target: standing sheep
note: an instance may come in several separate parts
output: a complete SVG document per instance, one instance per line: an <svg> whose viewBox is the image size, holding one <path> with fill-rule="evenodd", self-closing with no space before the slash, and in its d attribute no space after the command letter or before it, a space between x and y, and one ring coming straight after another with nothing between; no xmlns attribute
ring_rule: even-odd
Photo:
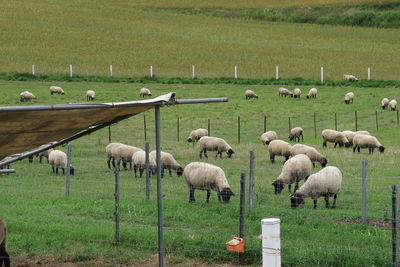
<svg viewBox="0 0 400 267"><path fill-rule="evenodd" d="M222 159L222 152L226 152L228 158L231 158L232 154L234 154L235 153L232 148L224 139L220 138L207 136L202 136L199 141L200 153L200 158L202 158L202 152L206 158L208 158L207 153L207 151L217 151L216 158L219 154L221 159Z"/></svg>
<svg viewBox="0 0 400 267"><path fill-rule="evenodd" d="M260 138L261 140L264 145L268 145L272 140L276 140L278 137L276 132L274 131L268 131L264 133L263 133Z"/></svg>
<svg viewBox="0 0 400 267"><path fill-rule="evenodd" d="M324 167L327 165L327 159L319 152L313 147L307 145L301 144L296 144L294 145L293 145L290 152L291 156L295 156L300 154L304 154L308 156L309 157L311 161L313 166L315 167L315 163L313 162L319 162L323 168Z"/></svg>
<svg viewBox="0 0 400 267"><path fill-rule="evenodd" d="M258 99L258 95L257 95L251 90L246 90L245 93L245 97L246 99L250 99L254 98Z"/></svg>
<svg viewBox="0 0 400 267"><path fill-rule="evenodd" d="M343 131L342 132L346 137L348 140L350 144L351 147L353 144L353 139L356 134L362 134L369 135L371 134L367 131L359 131L355 132L349 130Z"/></svg>
<svg viewBox="0 0 400 267"><path fill-rule="evenodd" d="M282 88L282 87L278 89L278 95L281 96L289 96L293 97L293 93L289 90L285 88Z"/></svg>
<svg viewBox="0 0 400 267"><path fill-rule="evenodd" d="M135 177L137 177L137 170L139 170L140 174L140 176L141 178L144 171L146 168L146 152L142 150L139 151L135 152L132 156L132 160L131 160L133 164L134 172ZM150 173L154 175L156 174L157 167L155 158L150 154L149 155L149 165Z"/></svg>
<svg viewBox="0 0 400 267"><path fill-rule="evenodd" d="M295 88L293 92L293 97L296 98L300 98L301 92L302 91L298 88Z"/></svg>
<svg viewBox="0 0 400 267"><path fill-rule="evenodd" d="M56 94L60 94L64 95L65 93L63 89L61 87L57 86L50 86L50 93L51 95Z"/></svg>
<svg viewBox="0 0 400 267"><path fill-rule="evenodd" d="M334 197L332 208L335 208L336 203L337 195L341 187L342 178L342 174L340 170L336 167L332 166L328 166L316 173L309 176L307 180L294 194L290 196L291 204L291 208L297 208L300 204L304 204L304 198L309 197L313 198L314 204L314 209L318 208L317 207L317 199L322 196L324 197L326 203L325 208L330 208L329 197Z"/></svg>
<svg viewBox="0 0 400 267"><path fill-rule="evenodd" d="M193 143L197 142L200 138L204 136L208 136L208 130L206 129L201 128L194 130L190 132L188 139L187 137L187 142L193 142Z"/></svg>
<svg viewBox="0 0 400 267"><path fill-rule="evenodd" d="M10 257L6 250L7 242L7 226L5 222L5 221L0 219L0 266L3 266L3 263L5 267L10 267Z"/></svg>
<svg viewBox="0 0 400 267"><path fill-rule="evenodd" d="M389 99L387 98L383 98L381 101L381 108L384 109L388 106L389 102Z"/></svg>
<svg viewBox="0 0 400 267"><path fill-rule="evenodd" d="M231 190L229 184L227 180L224 171L220 167L206 163L202 162L192 162L186 166L184 170L184 174L190 193L189 202L195 202L194 193L195 189L203 190L207 191L206 203L208 203L210 198L211 190L217 191L218 199L221 202L221 196L224 203L229 203L231 196L234 196L234 194Z"/></svg>
<svg viewBox="0 0 400 267"><path fill-rule="evenodd" d="M290 151L292 146L288 143L282 140L277 139L270 142L268 148L269 153L271 162L274 163L275 161L275 156L281 156L285 157L285 161L287 161L289 159L290 155Z"/></svg>
<svg viewBox="0 0 400 267"><path fill-rule="evenodd" d="M326 129L322 131L323 143L323 147L327 147L327 142L331 142L335 143L334 147L336 147L339 143L339 147L344 147L342 146L349 147L350 147L350 143L346 137L343 133L338 131L329 129Z"/></svg>
<svg viewBox="0 0 400 267"><path fill-rule="evenodd" d="M369 149L369 153L372 154L373 153L375 148L378 148L380 153L384 153L384 149L385 149L377 139L376 137L368 135L360 134L356 134L353 139L353 152L357 151L356 150L360 153L360 148L367 148Z"/></svg>
<svg viewBox="0 0 400 267"><path fill-rule="evenodd" d="M53 173L56 172L54 173L58 174L58 169L61 168L63 173L64 174L65 174L65 170L67 167L67 157L66 153L60 150L54 150L49 153L49 163L52 167ZM74 169L71 164L70 167L70 175L74 175Z"/></svg>
<svg viewBox="0 0 400 267"><path fill-rule="evenodd" d="M291 193L291 184L295 183L295 191L297 190L299 185L299 181L303 180L307 181L307 178L310 176L312 168L312 163L309 157L303 154L299 154L291 158L284 163L282 170L280 174L277 178L272 184L274 186L275 194L280 194L283 189L285 184L288 184L288 189Z"/></svg>
<svg viewBox="0 0 400 267"><path fill-rule="evenodd" d="M391 110L394 111L397 109L397 101L394 99L392 99L388 104Z"/></svg>
<svg viewBox="0 0 400 267"><path fill-rule="evenodd" d="M128 145L119 145L112 149L112 155L115 160L117 163L117 165L120 165L120 163L122 160L124 169L127 170L127 163L131 164L130 165L130 169L132 169L132 156L138 151L144 151L140 148Z"/></svg>
<svg viewBox="0 0 400 267"><path fill-rule="evenodd" d="M317 94L317 92L318 92L316 88L311 88L308 93L306 97L307 99L310 98L316 98Z"/></svg>
<svg viewBox="0 0 400 267"><path fill-rule="evenodd" d="M353 103L354 95L354 93L353 92L349 92L345 95L344 100L345 104L350 104L350 102Z"/></svg>
<svg viewBox="0 0 400 267"><path fill-rule="evenodd" d="M300 136L302 140L303 143L303 136L304 132L302 128L300 127L294 127L296 128L292 128L289 135L289 139L292 141L294 139L296 140L297 138L297 142L300 142Z"/></svg>
<svg viewBox="0 0 400 267"><path fill-rule="evenodd" d="M140 91L140 97L141 95L144 99L145 96L152 96L151 91L147 88L141 88Z"/></svg>
<svg viewBox="0 0 400 267"><path fill-rule="evenodd" d="M96 96L95 95L95 91L91 90L87 90L86 94L87 100L88 101L92 101L94 100Z"/></svg>
<svg viewBox="0 0 400 267"><path fill-rule="evenodd" d="M23 91L25 92L21 92L20 95L20 101L22 102L27 101L36 100L36 96L32 93L28 91Z"/></svg>
<svg viewBox="0 0 400 267"><path fill-rule="evenodd" d="M344 77L345 80L352 82L358 81L358 78L356 76L348 74L345 74Z"/></svg>
<svg viewBox="0 0 400 267"><path fill-rule="evenodd" d="M162 178L164 175L164 169L168 169L169 171L170 176L172 176L172 172L170 171L174 170L177 174L179 176L181 176L183 173L183 169L181 166L174 158L171 153L161 151L161 155L162 173ZM157 158L155 149L154 151L151 151L150 154L156 161Z"/></svg>
<svg viewBox="0 0 400 267"><path fill-rule="evenodd" d="M124 144L119 143L115 142L113 143L111 143L106 146L105 151L107 155L107 164L109 169L111 169L110 162L112 160L113 167L115 168L115 159L113 155L115 154L115 149L119 146Z"/></svg>

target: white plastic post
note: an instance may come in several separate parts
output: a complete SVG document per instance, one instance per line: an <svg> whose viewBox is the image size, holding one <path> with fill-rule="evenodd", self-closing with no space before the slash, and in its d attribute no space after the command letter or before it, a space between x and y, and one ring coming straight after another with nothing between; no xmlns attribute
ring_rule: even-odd
<svg viewBox="0 0 400 267"><path fill-rule="evenodd" d="M154 77L153 76L153 66L150 66L150 78Z"/></svg>
<svg viewBox="0 0 400 267"><path fill-rule="evenodd" d="M369 66L368 68L368 80L372 79L371 78L371 70Z"/></svg>
<svg viewBox="0 0 400 267"><path fill-rule="evenodd" d="M322 66L321 65L320 74L320 78L322 84L324 81L324 70Z"/></svg>
<svg viewBox="0 0 400 267"><path fill-rule="evenodd" d="M234 78L237 79L237 66L234 66Z"/></svg>
<svg viewBox="0 0 400 267"><path fill-rule="evenodd" d="M110 76L113 76L113 68L111 64L110 67Z"/></svg>
<svg viewBox="0 0 400 267"><path fill-rule="evenodd" d="M72 64L69 65L70 76L72 79L73 74L72 69Z"/></svg>
<svg viewBox="0 0 400 267"><path fill-rule="evenodd" d="M262 233L262 247L263 267L281 267L280 232L280 219L276 218L267 218L262 220L261 219Z"/></svg>
<svg viewBox="0 0 400 267"><path fill-rule="evenodd" d="M279 66L276 66L276 80L280 79L279 78Z"/></svg>
<svg viewBox="0 0 400 267"><path fill-rule="evenodd" d="M195 74L195 65L192 65L192 79L195 79L196 75Z"/></svg>
<svg viewBox="0 0 400 267"><path fill-rule="evenodd" d="M32 75L35 75L35 64L33 64L32 67Z"/></svg>

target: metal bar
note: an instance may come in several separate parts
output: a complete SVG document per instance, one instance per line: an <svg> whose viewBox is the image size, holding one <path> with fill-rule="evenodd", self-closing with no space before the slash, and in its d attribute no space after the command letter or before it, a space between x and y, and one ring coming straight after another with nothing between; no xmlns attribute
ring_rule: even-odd
<svg viewBox="0 0 400 267"><path fill-rule="evenodd" d="M249 214L252 210L253 204L253 197L254 179L254 151L250 151L250 163L249 180L249 198L248 202L249 206L248 208L248 212Z"/></svg>
<svg viewBox="0 0 400 267"><path fill-rule="evenodd" d="M240 209L239 228L239 236L240 238L244 238L244 227L245 221L244 217L245 207L245 174L243 173L241 173L240 182ZM239 260L241 265L243 265L245 260L245 256L244 253L239 253Z"/></svg>
<svg viewBox="0 0 400 267"><path fill-rule="evenodd" d="M108 131L108 135L109 143L111 143L111 127L109 124Z"/></svg>
<svg viewBox="0 0 400 267"><path fill-rule="evenodd" d="M145 114L143 118L144 128L144 138L146 142L147 140L147 133L146 120L146 116Z"/></svg>
<svg viewBox="0 0 400 267"><path fill-rule="evenodd" d="M162 195L161 172L161 151L160 147L161 147L160 124L160 107L155 107L155 116L156 138L156 152L157 174L157 192L158 214L158 242L159 262L159 266L162 267L164 264L164 254L163 231L163 224L162 201Z"/></svg>
<svg viewBox="0 0 400 267"><path fill-rule="evenodd" d="M210 126L210 120L208 117L208 136L211 136L211 126L210 128L211 124Z"/></svg>
<svg viewBox="0 0 400 267"><path fill-rule="evenodd" d="M367 162L364 158L362 161L362 224L366 225L366 170Z"/></svg>
<svg viewBox="0 0 400 267"><path fill-rule="evenodd" d="M15 173L15 169L0 169L0 174L4 174Z"/></svg>
<svg viewBox="0 0 400 267"><path fill-rule="evenodd" d="M146 154L145 159L146 163L146 200L149 200L150 198L150 180L149 163L149 144L147 141L145 144L145 150Z"/></svg>
<svg viewBox="0 0 400 267"><path fill-rule="evenodd" d="M220 98L213 98L195 99L177 99L175 103L176 104L191 104L208 103L215 103L224 102L228 102L228 98L224 97Z"/></svg>
<svg viewBox="0 0 400 267"><path fill-rule="evenodd" d="M71 155L72 145L70 144L68 144L67 157L66 175L66 197L69 197L70 185L70 167Z"/></svg>
<svg viewBox="0 0 400 267"><path fill-rule="evenodd" d="M115 209L114 213L115 217L115 239L117 244L121 243L120 242L120 226L119 207L119 175L120 167L117 163L115 170L115 194L114 192L115 200Z"/></svg>
<svg viewBox="0 0 400 267"><path fill-rule="evenodd" d="M398 253L397 234L397 185L392 185L392 265L393 267L397 267L398 265Z"/></svg>

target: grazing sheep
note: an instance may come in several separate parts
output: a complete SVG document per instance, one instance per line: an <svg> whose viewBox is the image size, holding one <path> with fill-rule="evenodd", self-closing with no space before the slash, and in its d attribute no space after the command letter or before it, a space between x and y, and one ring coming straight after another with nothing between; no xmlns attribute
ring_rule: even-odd
<svg viewBox="0 0 400 267"><path fill-rule="evenodd" d="M346 147L350 147L350 143L346 137L343 133L338 131L329 129L326 129L322 131L323 143L323 147L327 147L327 142L331 142L335 143L334 147L336 147L339 143L339 147L341 147L345 146Z"/></svg>
<svg viewBox="0 0 400 267"><path fill-rule="evenodd" d="M378 148L380 153L384 153L384 149L385 149L377 139L376 137L368 135L360 134L356 134L353 139L353 152L357 151L356 150L356 148L360 154L360 148L367 148L369 149L369 153L371 154L373 153L375 148Z"/></svg>
<svg viewBox="0 0 400 267"><path fill-rule="evenodd" d="M300 136L302 140L303 143L303 136L304 132L302 128L300 127L294 127L296 128L292 128L289 135L289 139L292 141L294 138L296 141L296 138L299 143L300 141Z"/></svg>
<svg viewBox="0 0 400 267"><path fill-rule="evenodd" d="M277 138L277 133L274 131L268 131L264 133L263 133L260 138L264 145L268 145L272 140L276 140L278 137Z"/></svg>
<svg viewBox="0 0 400 267"><path fill-rule="evenodd" d="M254 98L258 99L258 95L257 95L251 90L247 90L246 89L245 94L246 99L250 99Z"/></svg>
<svg viewBox="0 0 400 267"><path fill-rule="evenodd" d="M0 219L0 266L3 266L3 263L5 267L10 267L10 257L6 250L7 242L7 226L5 222L5 221Z"/></svg>
<svg viewBox="0 0 400 267"><path fill-rule="evenodd" d="M36 100L36 96L32 93L28 91L23 91L25 92L21 92L20 95L20 101L22 102L27 101Z"/></svg>
<svg viewBox="0 0 400 267"><path fill-rule="evenodd" d="M36 155L37 158L39 155L40 159L39 157L39 162L42 163L42 159L44 156L47 160L47 163L49 163L48 156L50 152L54 150L55 149L51 148L50 149L40 152L37 154ZM29 156L29 163L32 163L33 161L33 155L31 156ZM40 146L39 145L38 149L41 148L42 148L48 145L49 144L45 144Z"/></svg>
<svg viewBox="0 0 400 267"><path fill-rule="evenodd" d="M290 155L290 151L292 146L288 143L282 140L277 139L270 142L268 148L269 153L271 162L274 163L275 161L275 156L281 156L285 157L285 161L287 161L289 159Z"/></svg>
<svg viewBox="0 0 400 267"><path fill-rule="evenodd" d="M353 139L356 134L362 134L369 135L371 134L367 131L359 131L355 132L349 130L343 131L342 132L346 137L348 140L350 144L351 147L353 144Z"/></svg>
<svg viewBox="0 0 400 267"><path fill-rule="evenodd" d="M323 195L326 203L325 208L330 208L329 197L334 197L333 205L332 208L335 208L336 203L337 195L341 187L342 177L342 173L337 167L329 166L324 168L318 172L309 176L307 180L294 194L290 196L291 204L291 208L297 208L300 204L304 204L304 198L311 197L314 201L314 209L318 208L317 207L317 199Z"/></svg>
<svg viewBox="0 0 400 267"><path fill-rule="evenodd" d="M299 155L300 154L304 154L308 156L312 162L312 164L315 168L315 163L313 162L319 162L323 168L324 167L327 165L327 159L319 152L313 147L307 145L301 144L296 144L294 145L293 145L290 152L291 156Z"/></svg>
<svg viewBox="0 0 400 267"><path fill-rule="evenodd" d="M217 191L218 199L220 202L222 197L222 202L229 203L230 197L235 195L230 188L229 184L227 180L224 171L220 167L206 163L202 162L192 162L186 166L184 170L184 174L188 187L190 191L189 202L195 202L194 193L195 189L206 190L207 194L206 203L208 203L210 198L211 190Z"/></svg>
<svg viewBox="0 0 400 267"><path fill-rule="evenodd" d="M133 146L127 145L123 144L125 145L119 145L112 149L112 155L114 159L117 163L118 166L122 160L124 169L127 170L127 163L129 163L130 167L131 170L132 168L132 156L138 151L144 151L140 148L135 147Z"/></svg>
<svg viewBox="0 0 400 267"><path fill-rule="evenodd" d="M291 193L291 184L295 183L295 192L298 188L299 182L304 179L307 180L311 173L312 167L312 163L310 159L307 155L302 154L298 154L285 162L283 166L282 170L280 174L277 178L272 184L275 190L275 194L280 194L283 189L285 184L288 184L288 189Z"/></svg>
<svg viewBox="0 0 400 267"><path fill-rule="evenodd" d="M293 93L289 90L285 88L282 88L282 87L278 89L278 92L279 96L289 96L293 97Z"/></svg>
<svg viewBox="0 0 400 267"><path fill-rule="evenodd" d="M113 155L116 148L121 145L125 145L120 143L114 142L115 143L111 143L106 146L105 151L107 155L107 164L109 169L111 169L110 162L112 160L113 167L115 168L115 159Z"/></svg>
<svg viewBox="0 0 400 267"><path fill-rule="evenodd" d="M181 166L174 158L171 153L161 151L161 155L162 173L162 178L164 175L164 169L168 169L169 171L170 176L172 176L172 170L176 170L175 171L179 177L180 176L183 174L183 169ZM154 159L157 159L156 153L155 149L154 151L151 151L150 154Z"/></svg>
<svg viewBox="0 0 400 267"><path fill-rule="evenodd" d="M350 102L353 103L354 95L354 93L353 92L349 92L345 95L344 100L345 104L349 104Z"/></svg>
<svg viewBox="0 0 400 267"><path fill-rule="evenodd" d="M383 98L381 101L381 108L384 109L388 106L389 102L389 99L387 98Z"/></svg>
<svg viewBox="0 0 400 267"><path fill-rule="evenodd" d="M146 152L142 150L139 150L132 155L132 159L130 160L133 162L134 168L134 173L136 178L137 176L137 171L138 169L140 173L140 177L142 177L143 172L146 168ZM149 165L150 173L154 175L156 174L157 167L155 158L150 154L149 155Z"/></svg>
<svg viewBox="0 0 400 267"><path fill-rule="evenodd" d="M358 81L358 78L356 76L348 74L345 74L344 77L345 80L352 82Z"/></svg>
<svg viewBox="0 0 400 267"><path fill-rule="evenodd" d="M190 132L188 139L187 137L187 142L197 142L200 138L204 136L208 136L208 130L206 129L201 128L194 130Z"/></svg>
<svg viewBox="0 0 400 267"><path fill-rule="evenodd" d="M300 98L301 92L302 91L298 88L295 88L293 92L293 97L296 98Z"/></svg>
<svg viewBox="0 0 400 267"><path fill-rule="evenodd" d="M60 150L54 150L49 153L49 163L52 167L53 173L56 172L54 173L58 174L58 169L61 168L63 173L64 174L65 174L65 170L67 167L67 154L64 152ZM74 175L74 169L70 163L70 175Z"/></svg>
<svg viewBox="0 0 400 267"><path fill-rule="evenodd" d="M140 91L140 97L141 95L144 99L145 96L152 96L151 91L147 88L141 88Z"/></svg>
<svg viewBox="0 0 400 267"><path fill-rule="evenodd" d="M202 152L206 158L208 158L207 153L207 151L217 151L216 157L217 157L219 153L221 160L222 158L222 152L226 152L228 158L231 158L232 154L234 154L235 153L232 148L224 139L216 137L204 136L202 137L201 137L199 141L200 153L200 158L202 158Z"/></svg>
<svg viewBox="0 0 400 267"><path fill-rule="evenodd" d="M317 94L317 92L318 92L316 88L311 88L308 93L306 97L307 99L310 98L316 98Z"/></svg>
<svg viewBox="0 0 400 267"><path fill-rule="evenodd" d="M86 93L87 101L92 101L94 100L96 96L95 95L95 91L91 90L88 90Z"/></svg>
<svg viewBox="0 0 400 267"><path fill-rule="evenodd" d="M392 99L388 104L391 110L393 111L397 109L397 101L394 99Z"/></svg>
<svg viewBox="0 0 400 267"><path fill-rule="evenodd" d="M60 94L64 95L65 93L64 91L61 87L57 86L50 86L50 93L51 95L56 94Z"/></svg>

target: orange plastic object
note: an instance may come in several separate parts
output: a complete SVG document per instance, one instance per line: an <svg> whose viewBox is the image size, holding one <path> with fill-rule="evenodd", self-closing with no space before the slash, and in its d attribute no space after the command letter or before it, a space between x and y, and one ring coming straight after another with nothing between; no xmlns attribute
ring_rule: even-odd
<svg viewBox="0 0 400 267"><path fill-rule="evenodd" d="M232 251L239 253L244 253L244 239L242 238L236 237L230 241L226 243L226 249Z"/></svg>

